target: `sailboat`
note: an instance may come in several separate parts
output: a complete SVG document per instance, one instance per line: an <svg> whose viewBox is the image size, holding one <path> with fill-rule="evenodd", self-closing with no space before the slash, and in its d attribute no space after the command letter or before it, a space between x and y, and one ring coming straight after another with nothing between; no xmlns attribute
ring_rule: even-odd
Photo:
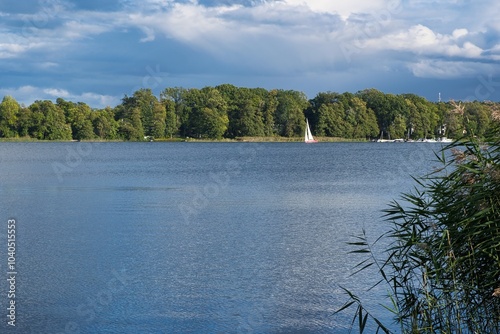
<svg viewBox="0 0 500 334"><path fill-rule="evenodd" d="M306 117L306 122L305 139L305 143L317 143L317 142L312 135L307 118Z"/></svg>

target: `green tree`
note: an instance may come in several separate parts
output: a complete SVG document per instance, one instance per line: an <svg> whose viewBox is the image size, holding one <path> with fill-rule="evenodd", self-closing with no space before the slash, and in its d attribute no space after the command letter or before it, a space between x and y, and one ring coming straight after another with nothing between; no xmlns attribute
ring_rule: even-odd
<svg viewBox="0 0 500 334"><path fill-rule="evenodd" d="M457 102L453 101L446 103L448 111L446 115L446 121L449 133L451 134L450 137L459 138L463 136L466 132L464 124L465 124L464 115L464 111L465 107L461 102Z"/></svg>
<svg viewBox="0 0 500 334"><path fill-rule="evenodd" d="M153 120L152 118L153 123L152 123L150 135L156 138L161 138L165 136L166 124L166 109L164 105L157 101L155 103L154 101L153 112Z"/></svg>
<svg viewBox="0 0 500 334"><path fill-rule="evenodd" d="M318 110L318 119L317 124L315 129L317 134L320 136L339 137L343 137L348 130L346 128L346 124L344 118L344 112L343 105L337 101L333 103L327 103L321 104Z"/></svg>
<svg viewBox="0 0 500 334"><path fill-rule="evenodd" d="M345 119L345 114L344 105L340 100L341 94L333 92L319 92L314 99L309 100L310 106L306 111L306 115L310 121L313 129L318 136L343 137L348 131Z"/></svg>
<svg viewBox="0 0 500 334"><path fill-rule="evenodd" d="M439 137L444 137L457 138L460 136L456 134L457 129L457 125L461 123L457 119L451 111L451 106L449 103L445 103L440 101L440 102L436 103L438 124L438 133Z"/></svg>
<svg viewBox="0 0 500 334"><path fill-rule="evenodd" d="M187 121L186 134L191 137L198 138L206 138L219 139L223 136L227 129L229 121L227 114L227 104L225 100L218 90L212 87L205 87L201 90L195 89L191 89L186 93L184 98L186 104L187 112L189 116Z"/></svg>
<svg viewBox="0 0 500 334"><path fill-rule="evenodd" d="M141 118L141 112L138 107L134 107L126 110L126 117L119 119L118 124L119 124L118 133L120 137L126 140L133 141L144 141L144 133Z"/></svg>
<svg viewBox="0 0 500 334"><path fill-rule="evenodd" d="M389 127L392 123L394 119L394 113L392 109L393 107L387 95L375 89L366 89L355 94L360 98L366 103L368 108L374 111L376 116L379 129L382 133L383 137L389 136Z"/></svg>
<svg viewBox="0 0 500 334"><path fill-rule="evenodd" d="M339 137L345 132L344 127L343 115L344 113L343 106L339 102L339 98L340 94L333 92L319 92L313 99L309 100L309 106L305 112L306 117L307 117L314 132L319 136L324 136Z"/></svg>
<svg viewBox="0 0 500 334"><path fill-rule="evenodd" d="M151 89L140 89L131 96L126 96L122 99L122 103L115 109L115 117L119 124L119 135L128 140L144 140L144 136L163 137L165 130L165 122L166 114L163 106L153 94Z"/></svg>
<svg viewBox="0 0 500 334"><path fill-rule="evenodd" d="M118 130L119 124L114 118L114 112L111 108L107 107L107 108L100 110L95 111L95 116L93 119L93 126L95 135L102 139L106 139L110 140L117 139L118 134Z"/></svg>
<svg viewBox="0 0 500 334"><path fill-rule="evenodd" d="M272 90L268 92L263 92L264 89L260 90L261 96L263 96L265 101L263 113L264 133L265 136L272 136L276 134L275 129L276 127L274 122L276 113L277 107L279 103L277 98L278 92L277 90Z"/></svg>
<svg viewBox="0 0 500 334"><path fill-rule="evenodd" d="M479 137L482 137L488 129L491 121L491 113L486 104L475 101L465 103L464 114L463 114L465 122L464 126L467 133L472 134Z"/></svg>
<svg viewBox="0 0 500 334"><path fill-rule="evenodd" d="M72 132L72 138L78 140L92 139L96 137L95 136L92 122L93 112L87 104L81 102L77 103L66 101L59 97L56 101L58 107L64 112L66 121L70 124Z"/></svg>
<svg viewBox="0 0 500 334"><path fill-rule="evenodd" d="M178 134L179 129L177 116L175 106L175 102L171 100L164 100L166 101L162 101L165 106L165 111L166 115L165 120L165 136L168 137L172 138L173 136Z"/></svg>
<svg viewBox="0 0 500 334"><path fill-rule="evenodd" d="M171 137L177 134L183 137L187 137L189 117L190 108L187 106L185 97L190 93L187 89L180 87L171 87L163 90L160 95L160 100L165 106L167 114L166 115L166 135ZM172 104L173 102L173 110L172 108ZM174 114L170 113L173 111Z"/></svg>
<svg viewBox="0 0 500 334"><path fill-rule="evenodd" d="M366 102L368 108L374 111L377 119L378 125L384 137L395 137L390 131L392 129L400 129L399 118L397 128L394 124L397 115L402 116L405 120L408 113L408 106L404 96L391 94L386 94L374 89L366 89L355 94L365 102Z"/></svg>
<svg viewBox="0 0 500 334"><path fill-rule="evenodd" d="M263 114L265 103L258 90L245 88L240 88L230 85L222 85L216 87L225 99L228 106L227 111L229 121L227 133L227 136L232 138L246 136L264 136L265 132Z"/></svg>
<svg viewBox="0 0 500 334"><path fill-rule="evenodd" d="M407 128L407 124L406 120L403 115L396 115L394 120L390 126L389 128L389 132L390 132L393 138L404 138Z"/></svg>
<svg viewBox="0 0 500 334"><path fill-rule="evenodd" d="M0 104L0 137L13 137L17 136L17 121L20 110L20 106L15 99L10 96L5 96Z"/></svg>
<svg viewBox="0 0 500 334"><path fill-rule="evenodd" d="M154 133L160 133L159 137L163 137L164 127L164 122L159 119L165 119L163 112L159 106L159 102L157 98L153 94L151 89L140 89L134 93L132 98L128 101L128 105L132 108L138 108L140 112L140 117L144 135L147 136L154 136ZM154 115L158 113L160 115ZM159 130L163 129L163 131Z"/></svg>
<svg viewBox="0 0 500 334"><path fill-rule="evenodd" d="M308 106L308 102L306 97L302 92L290 90L286 91L280 90L277 95L278 105L275 114L275 118L274 122L277 134L280 136L287 137L302 135L305 129L305 121L304 112Z"/></svg>
<svg viewBox="0 0 500 334"><path fill-rule="evenodd" d="M28 137L31 135L31 131L34 127L34 118L33 113L31 109L26 107L21 107L17 118L17 133L22 137Z"/></svg>
<svg viewBox="0 0 500 334"><path fill-rule="evenodd" d="M378 126L376 122L376 117L373 111L367 107L365 102L355 95L346 92L339 96L339 102L342 103L344 111L345 131L343 137L348 138L362 138L373 137L378 134Z"/></svg>
<svg viewBox="0 0 500 334"><path fill-rule="evenodd" d="M310 119L316 120L316 133L321 136L326 136L350 138L368 138L377 136L378 132L378 127L376 117L374 111L369 109L364 101L357 96L350 93L345 93L341 94L330 92L319 93L314 99L310 100L310 106L306 113Z"/></svg>
<svg viewBox="0 0 500 334"><path fill-rule="evenodd" d="M122 99L122 103L115 108L115 118L118 122L118 136L126 140L137 141L143 141L145 136L145 128L150 135L152 128L152 117L155 97L151 93L151 91L142 89L134 93L132 97L126 96ZM148 123L145 127L143 124L143 120Z"/></svg>
<svg viewBox="0 0 500 334"><path fill-rule="evenodd" d="M406 124L406 139L419 138L423 138L423 132L420 133L420 129L416 125L420 123L420 115L417 108L414 103L412 99L406 98L405 97L405 101L407 105Z"/></svg>
<svg viewBox="0 0 500 334"><path fill-rule="evenodd" d="M55 105L50 101L46 100L44 101L36 101L28 107L32 110L32 125L30 129L30 136L38 139L51 140L68 140L72 139L72 134L70 125L66 123L66 119L63 110L56 105Z"/></svg>
<svg viewBox="0 0 500 334"><path fill-rule="evenodd" d="M412 94L403 94L407 107L406 113L407 117L407 128L414 139L441 136L443 122L440 118L438 106L434 103L429 102L425 98Z"/></svg>

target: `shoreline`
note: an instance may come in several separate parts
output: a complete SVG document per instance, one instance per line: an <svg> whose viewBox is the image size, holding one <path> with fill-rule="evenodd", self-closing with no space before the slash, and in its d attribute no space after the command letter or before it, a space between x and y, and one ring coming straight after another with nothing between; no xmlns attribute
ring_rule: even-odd
<svg viewBox="0 0 500 334"><path fill-rule="evenodd" d="M158 142L179 142L202 143L232 143L253 142L257 143L276 142L302 142L305 140L301 137L240 137L232 139L231 138L215 139L176 138L160 138L152 140L136 141L116 140L104 140L100 139L92 140L41 140L34 138L25 137L19 138L0 138L0 143L5 142L13 142L26 143L30 142L37 143L55 142L66 143L76 142L74 143L83 142L92 143L123 142L135 142L139 143ZM335 137L316 137L318 143L327 142L370 142L370 140L364 139L350 139Z"/></svg>

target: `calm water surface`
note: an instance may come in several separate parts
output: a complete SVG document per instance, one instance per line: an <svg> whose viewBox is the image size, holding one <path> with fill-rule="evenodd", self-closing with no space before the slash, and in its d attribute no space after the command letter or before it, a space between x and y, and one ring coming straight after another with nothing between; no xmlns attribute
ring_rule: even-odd
<svg viewBox="0 0 500 334"><path fill-rule="evenodd" d="M339 286L345 286L359 293L380 317L390 322L390 317L377 306L386 293L384 288L365 293L364 289L378 278L368 274L351 277L352 268L360 258L348 254L347 242L364 228L373 239L388 228L379 212L402 192L411 190L414 184L409 175L422 175L436 166L433 153L440 145L423 143L321 143L314 145L297 143L0 143L0 256L2 332L31 333L348 333L351 317L332 314L347 300ZM7 220L16 219L16 328L7 325L8 290L7 275Z"/></svg>

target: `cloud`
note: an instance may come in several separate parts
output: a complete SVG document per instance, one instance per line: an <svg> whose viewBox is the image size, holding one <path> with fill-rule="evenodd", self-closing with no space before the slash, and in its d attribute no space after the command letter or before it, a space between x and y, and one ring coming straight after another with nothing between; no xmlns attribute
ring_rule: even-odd
<svg viewBox="0 0 500 334"><path fill-rule="evenodd" d="M54 62L46 61L47 62L42 62L34 64L37 66L41 69L43 70L47 70L51 69L56 68L60 65L59 64Z"/></svg>
<svg viewBox="0 0 500 334"><path fill-rule="evenodd" d="M322 13L327 13L338 14L345 18L347 18L353 14L360 13L371 13L384 10L392 9L395 3L399 3L401 1L395 1L373 0L369 1L363 0L352 0L348 1L338 0L332 0L328 1L320 0L283 0L287 5L294 6L304 6L315 12Z"/></svg>
<svg viewBox="0 0 500 334"><path fill-rule="evenodd" d="M42 90L45 95L48 95L54 97L68 98L70 95L70 94L67 90L61 89L51 88L47 88Z"/></svg>
<svg viewBox="0 0 500 334"><path fill-rule="evenodd" d="M8 25L4 24L4 29L0 26L0 37L3 43L0 43L0 58L13 58L20 57L31 52L45 52L55 50L63 50L74 42L79 40L91 38L92 37L114 29L113 22L116 17L109 13L85 12L74 12L70 11L70 7L65 2L54 0L40 1L41 8L37 11L33 13L10 13Z"/></svg>
<svg viewBox="0 0 500 334"><path fill-rule="evenodd" d="M49 100L54 101L58 98L62 98L66 100L83 102L94 108L104 108L108 106L112 107L120 103L120 98L116 96L105 95L92 92L86 92L79 94L75 94L70 92L65 89L57 88L44 88L28 85L15 88L0 88L0 95L5 96L13 96L18 102L28 106L37 100Z"/></svg>
<svg viewBox="0 0 500 334"><path fill-rule="evenodd" d="M480 71L489 71L500 58L500 25L496 17L500 5L492 0L486 0L480 4L467 1L421 0L328 1L318 0L148 0L142 1L122 0L98 1L26 0L29 5L0 6L0 71L5 74L2 80L26 93L32 86L41 97L50 97L57 93L73 98L92 99L101 106L107 98L128 93L137 86L144 88L144 77L148 75L146 68L159 66L170 76L159 84L166 86L184 85L197 87L208 84L232 83L289 87L291 82L298 85L295 89L307 91L318 89L330 90L335 81L335 88L344 83L360 89L377 85L389 88L384 74L405 75L405 81L414 78L444 79L469 77Z"/></svg>
<svg viewBox="0 0 500 334"><path fill-rule="evenodd" d="M30 29L34 38L25 43L0 45L0 57L11 57L36 49L54 50L71 47L74 43L97 37L102 34L133 29L144 33L137 41L145 43L149 42L164 43L164 38L176 40L206 53L222 62L235 65L244 63L249 69L282 72L303 68L308 71L324 67L331 69L350 62L342 48L354 41L357 53L371 55L388 50L396 52L410 52L421 55L436 55L477 58L482 55L483 49L470 40L465 40L471 33L465 28L456 29L450 34L440 34L421 24L414 25L405 30L395 31L399 24L398 16L403 9L401 1L384 1L380 0L369 2L358 0L352 2L315 0L311 1L293 0L250 2L233 2L229 5L216 3L211 6L205 6L196 1L179 2L164 0L150 0L141 2L123 1L121 10L113 12L83 10L72 12L57 2L51 15L39 20L39 25L54 25L53 29ZM27 15L31 21L42 14L36 13ZM422 4L413 0L413 6Z"/></svg>
<svg viewBox="0 0 500 334"><path fill-rule="evenodd" d="M79 19L80 20L70 20L63 23L60 28L55 31L57 33L66 41L72 41L70 40L89 38L103 33L109 31L113 30L112 25L107 24L100 22L91 21L89 22L85 22Z"/></svg>
<svg viewBox="0 0 500 334"><path fill-rule="evenodd" d="M365 47L375 50L380 49L410 52L421 55L437 55L451 57L480 58L483 52L483 50L469 41L463 41L470 33L464 28L454 30L451 34L444 34L436 33L428 27L419 24L411 27L407 30L396 33L386 35L382 37L367 41Z"/></svg>
<svg viewBox="0 0 500 334"><path fill-rule="evenodd" d="M409 68L416 77L423 78L455 79L462 78L475 78L478 73L495 73L495 66L487 63L458 61L436 60L423 60L409 65Z"/></svg>
<svg viewBox="0 0 500 334"><path fill-rule="evenodd" d="M491 48L488 52L491 58L496 61L500 61L500 44L497 44Z"/></svg>
<svg viewBox="0 0 500 334"><path fill-rule="evenodd" d="M16 55L20 54L28 50L30 46L16 43L0 43L0 59L8 58L12 58L16 57Z"/></svg>
<svg viewBox="0 0 500 334"><path fill-rule="evenodd" d="M281 3L266 3L249 7L239 5L207 7L189 3L182 4L176 3L168 11L156 13L135 13L130 15L130 23L147 33L143 40L153 40L157 34L180 41L192 47L205 52L227 64L244 65L253 70L259 69L264 71L281 72L295 69L308 63L315 68L319 64L331 64L339 54L339 49L332 39L335 34L342 29L344 23L338 15L330 14L318 14L304 7L291 6Z"/></svg>

